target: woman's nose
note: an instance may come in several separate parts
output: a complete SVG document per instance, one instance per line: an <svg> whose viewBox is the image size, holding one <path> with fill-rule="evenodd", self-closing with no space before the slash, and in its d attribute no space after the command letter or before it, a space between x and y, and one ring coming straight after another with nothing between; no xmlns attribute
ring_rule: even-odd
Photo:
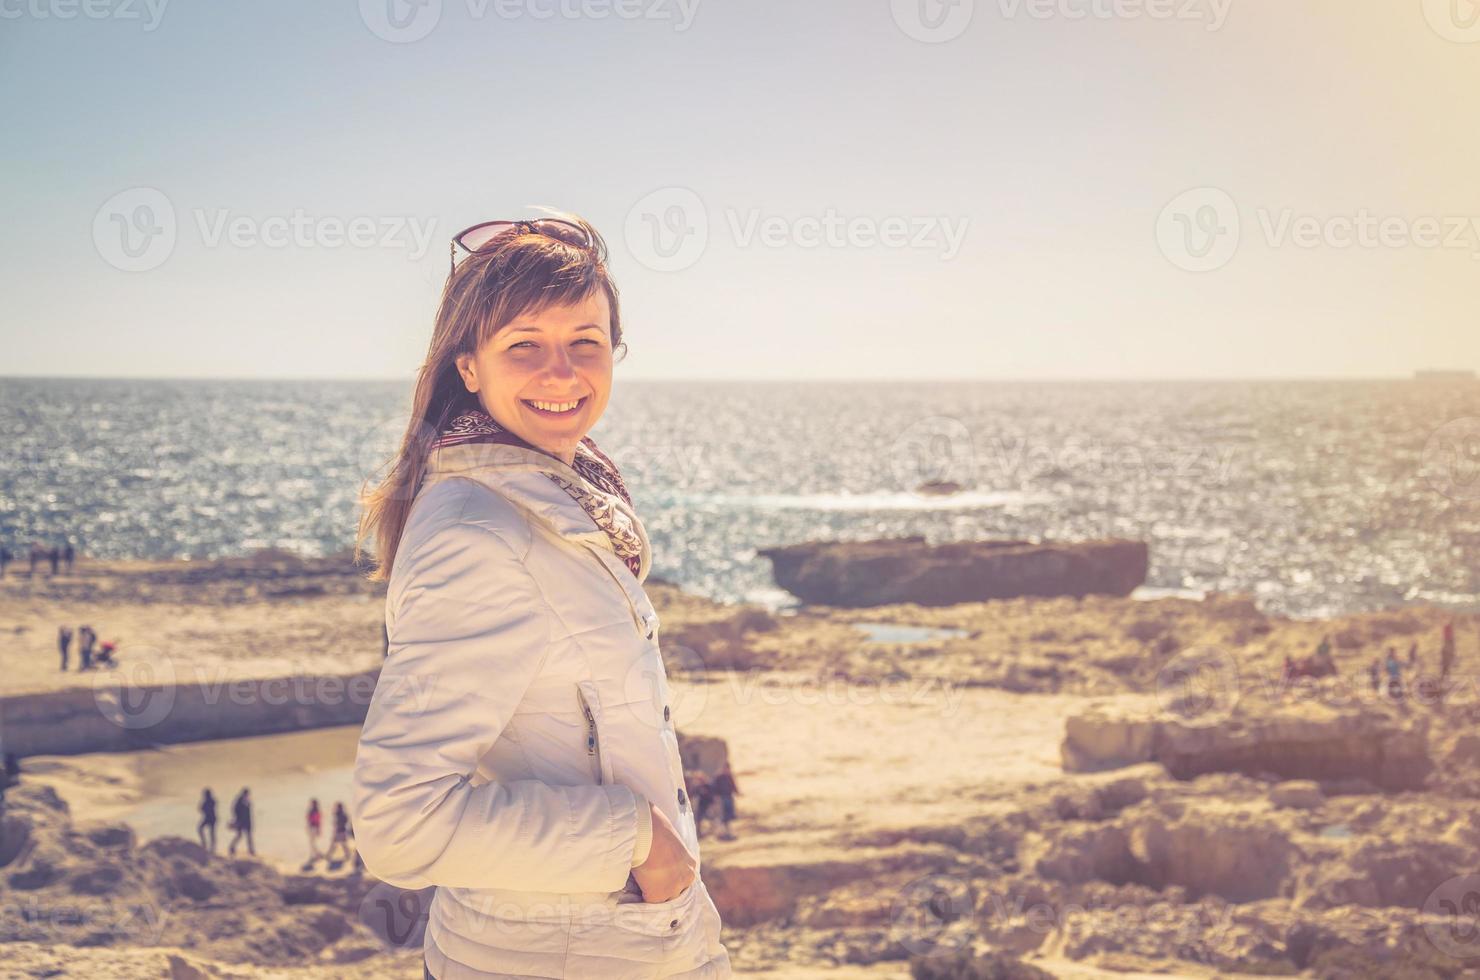
<svg viewBox="0 0 1480 980"><path fill-rule="evenodd" d="M570 379L576 377L572 361L568 352L562 348L553 348L552 354L548 357L544 366L546 374L555 379L562 380Z"/></svg>

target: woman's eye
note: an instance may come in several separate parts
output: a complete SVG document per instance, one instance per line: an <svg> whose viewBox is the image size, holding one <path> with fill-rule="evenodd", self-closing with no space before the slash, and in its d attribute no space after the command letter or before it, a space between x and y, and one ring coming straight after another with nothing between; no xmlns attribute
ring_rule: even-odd
<svg viewBox="0 0 1480 980"><path fill-rule="evenodd" d="M511 345L510 350L518 348L525 345L536 346L531 341L522 341ZM576 343L588 343L600 346L600 341L590 338L583 338Z"/></svg>

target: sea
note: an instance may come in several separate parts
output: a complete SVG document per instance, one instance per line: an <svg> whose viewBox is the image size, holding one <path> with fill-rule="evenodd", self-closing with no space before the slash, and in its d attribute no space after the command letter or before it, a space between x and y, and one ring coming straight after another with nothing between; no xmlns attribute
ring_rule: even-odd
<svg viewBox="0 0 1480 980"><path fill-rule="evenodd" d="M1480 382L1472 378L1130 382L628 381L619 372L608 408L590 435L619 465L655 548L652 575L714 599L788 606L758 548L800 542L919 535L931 542L984 539L1071 540L1125 536L1148 541L1152 567L1142 596L1246 592L1267 612L1309 618L1427 603L1480 611ZM204 559L275 547L317 557L353 547L363 491L380 479L408 423L410 381L46 379L0 378L0 539L16 552L33 540L68 541L97 558Z"/></svg>

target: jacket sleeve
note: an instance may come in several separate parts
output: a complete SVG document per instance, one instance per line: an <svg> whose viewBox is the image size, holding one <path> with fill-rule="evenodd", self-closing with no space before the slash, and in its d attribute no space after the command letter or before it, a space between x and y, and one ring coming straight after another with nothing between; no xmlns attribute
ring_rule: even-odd
<svg viewBox="0 0 1480 980"><path fill-rule="evenodd" d="M472 523L454 523L435 529L397 558L387 604L396 603L389 630L389 648L360 735L353 778L352 815L359 850L369 871L385 882L410 889L434 885L566 892L622 889L639 850L644 801L631 789L617 784L558 786L535 780L470 783L480 759L491 749L546 660L554 617L519 556L495 531Z"/></svg>

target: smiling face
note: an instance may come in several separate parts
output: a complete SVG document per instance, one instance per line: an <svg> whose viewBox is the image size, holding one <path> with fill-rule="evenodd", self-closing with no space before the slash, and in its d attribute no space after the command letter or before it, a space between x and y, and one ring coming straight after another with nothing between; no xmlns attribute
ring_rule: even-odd
<svg viewBox="0 0 1480 980"><path fill-rule="evenodd" d="M603 290L597 289L578 304L550 307L537 314L523 314L498 330L474 355L458 355L455 364L469 392L476 393L483 408L496 421L526 441L571 464L580 441L601 417L610 396L613 363L609 303Z"/></svg>

